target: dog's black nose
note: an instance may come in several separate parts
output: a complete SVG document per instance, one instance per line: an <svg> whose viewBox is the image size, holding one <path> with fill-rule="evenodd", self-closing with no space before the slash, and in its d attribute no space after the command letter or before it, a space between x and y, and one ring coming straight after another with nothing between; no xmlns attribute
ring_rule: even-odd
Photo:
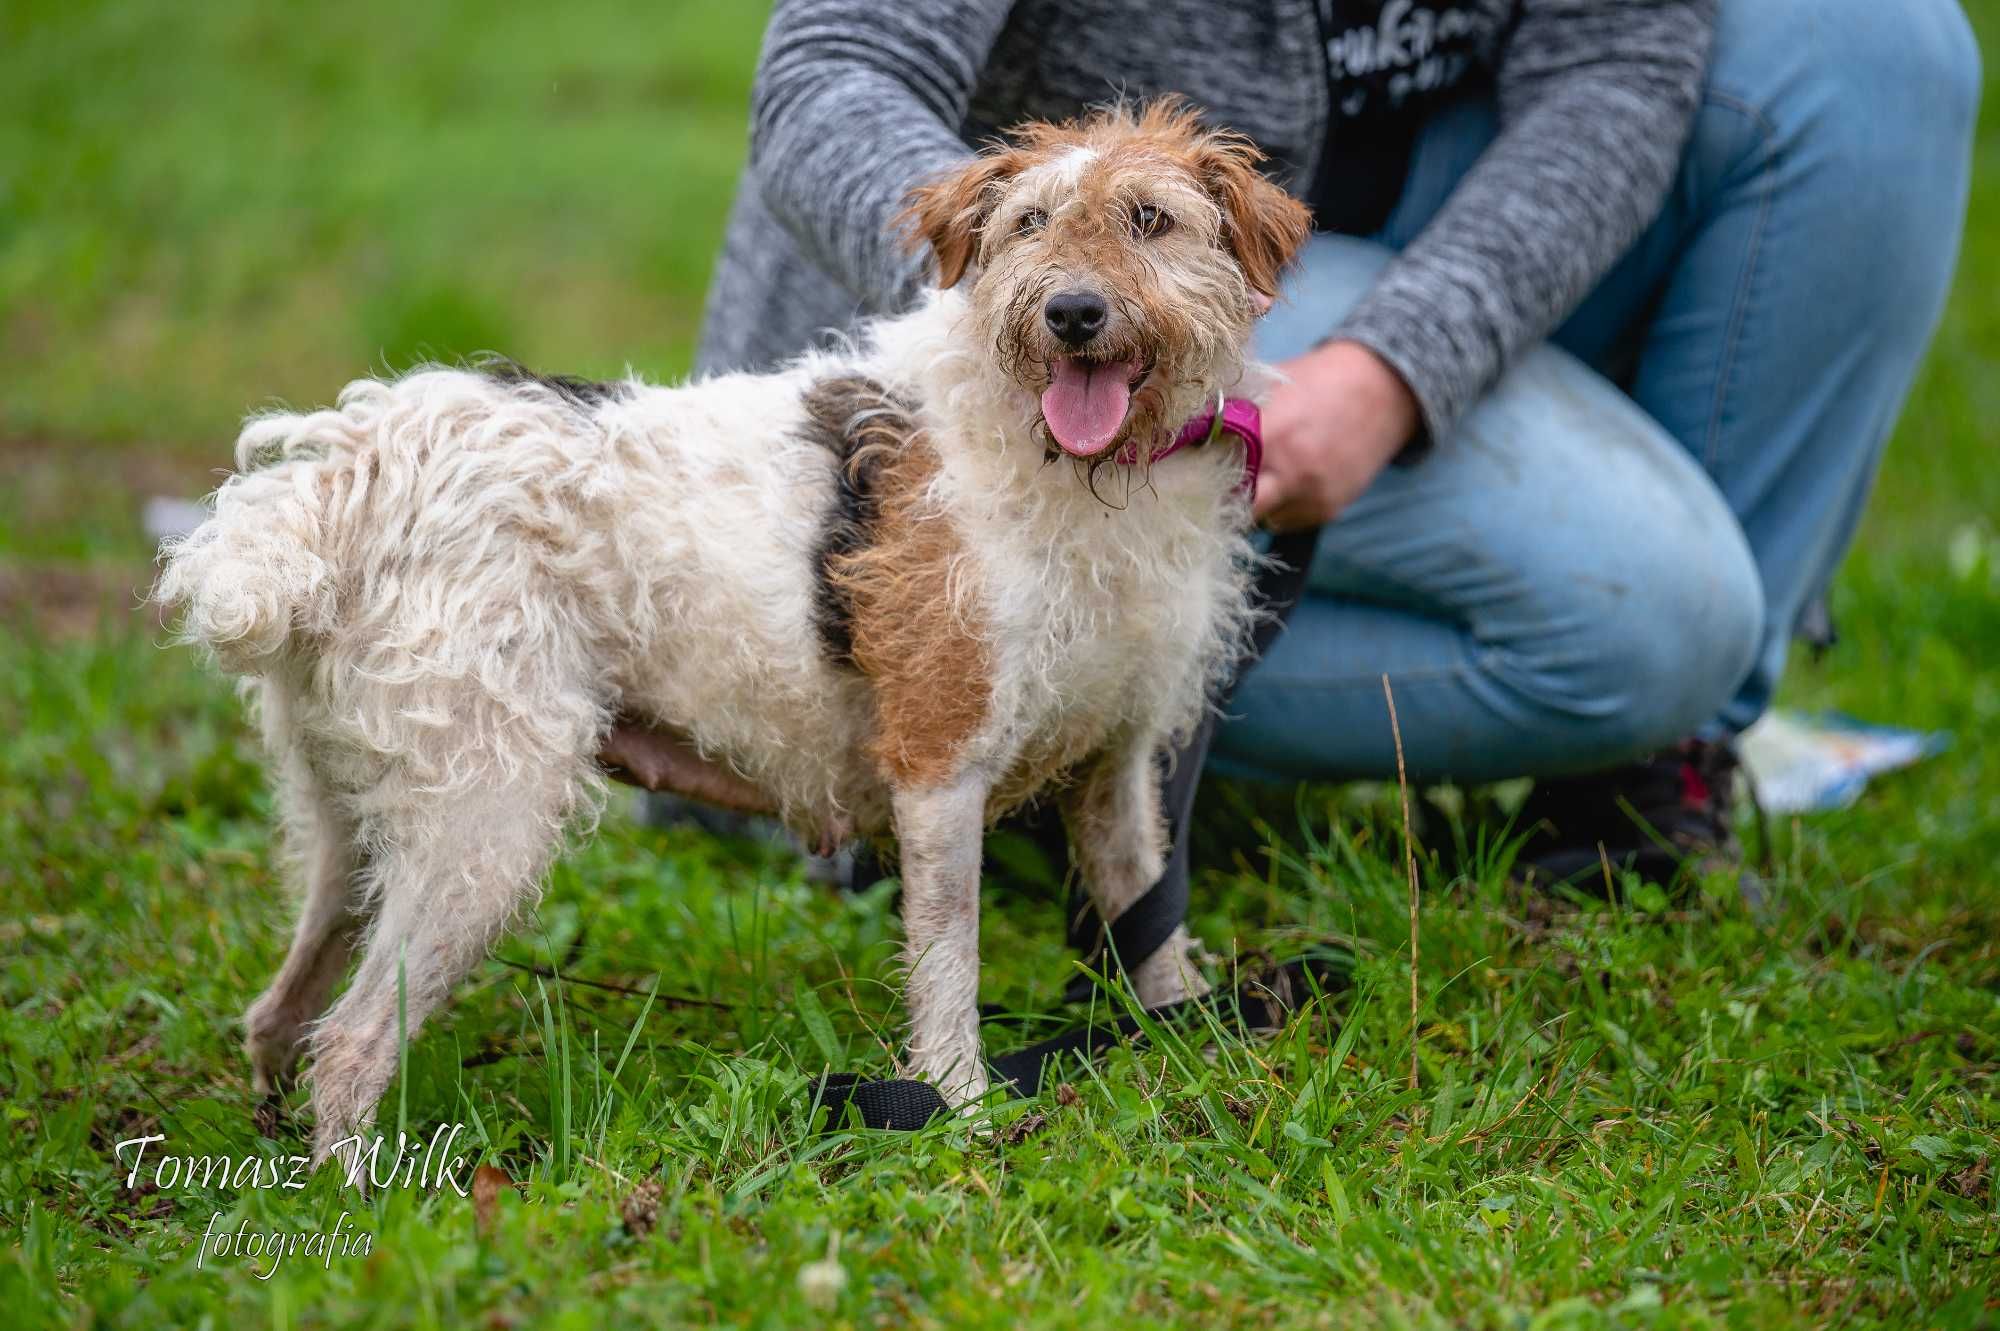
<svg viewBox="0 0 2000 1331"><path fill-rule="evenodd" d="M1104 298L1094 292L1074 290L1054 295L1045 306L1045 320L1052 333L1067 346L1080 347L1092 340L1104 327L1108 318L1108 306Z"/></svg>

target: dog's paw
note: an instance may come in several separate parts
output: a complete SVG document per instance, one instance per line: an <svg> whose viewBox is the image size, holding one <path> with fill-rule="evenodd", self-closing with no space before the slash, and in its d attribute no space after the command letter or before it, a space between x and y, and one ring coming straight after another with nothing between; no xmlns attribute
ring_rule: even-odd
<svg viewBox="0 0 2000 1331"><path fill-rule="evenodd" d="M990 1089L990 1080L982 1065L976 1077L965 1080L959 1085L943 1092L948 1105L961 1116L970 1116L980 1109Z"/></svg>
<svg viewBox="0 0 2000 1331"><path fill-rule="evenodd" d="M277 1141L290 1125L289 1112L284 1096L274 1091L270 1091L263 1094L253 1111L253 1125L260 1137Z"/></svg>
<svg viewBox="0 0 2000 1331"><path fill-rule="evenodd" d="M1200 968L1205 954L1198 943L1183 926L1176 928L1173 934L1142 963L1131 972L1130 978L1140 1005L1148 1009L1207 995L1212 989Z"/></svg>
<svg viewBox="0 0 2000 1331"><path fill-rule="evenodd" d="M926 1082L937 1088L948 1106L956 1113L965 1114L977 1110L990 1090L990 1081L983 1057L976 1047L968 1054L920 1056L912 1059L906 1074L909 1078Z"/></svg>
<svg viewBox="0 0 2000 1331"><path fill-rule="evenodd" d="M252 1090L259 1096L281 1095L292 1089L300 1056L301 1025L267 997L252 1005L244 1018L245 1038L243 1048L250 1062Z"/></svg>

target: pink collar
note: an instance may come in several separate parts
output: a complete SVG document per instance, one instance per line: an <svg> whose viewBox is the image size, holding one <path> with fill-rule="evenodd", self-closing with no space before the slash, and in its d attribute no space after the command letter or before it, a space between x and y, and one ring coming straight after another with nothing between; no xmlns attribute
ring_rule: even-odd
<svg viewBox="0 0 2000 1331"><path fill-rule="evenodd" d="M1241 398L1225 398L1219 393L1216 404L1185 423L1172 441L1152 455L1155 463L1176 452L1195 445L1216 443L1225 431L1237 436L1244 446L1244 474L1240 489L1246 493L1254 493L1262 461L1261 413L1255 402ZM1136 451L1129 446L1117 455L1120 462L1131 464L1137 461Z"/></svg>

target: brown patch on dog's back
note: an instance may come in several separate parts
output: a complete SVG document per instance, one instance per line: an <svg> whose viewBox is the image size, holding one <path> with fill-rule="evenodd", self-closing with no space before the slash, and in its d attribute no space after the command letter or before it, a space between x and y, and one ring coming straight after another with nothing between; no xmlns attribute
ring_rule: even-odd
<svg viewBox="0 0 2000 1331"><path fill-rule="evenodd" d="M966 565L966 549L945 514L927 505L926 495L940 465L936 452L909 409L872 380L856 376L821 380L803 398L810 433L839 457L840 490L819 553L819 630L830 651L858 668L873 684L877 716L869 754L892 784L922 787L954 776L966 745L985 723L990 711L990 658L976 607L953 593L952 577Z"/></svg>

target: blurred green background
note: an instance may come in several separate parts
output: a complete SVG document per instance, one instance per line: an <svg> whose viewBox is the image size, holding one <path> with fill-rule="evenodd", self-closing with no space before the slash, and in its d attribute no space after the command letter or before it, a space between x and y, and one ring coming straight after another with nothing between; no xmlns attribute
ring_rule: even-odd
<svg viewBox="0 0 2000 1331"><path fill-rule="evenodd" d="M0 433L221 449L243 410L271 398L318 403L354 375L427 357L491 348L588 372L674 372L689 359L707 273L741 158L750 75L764 6L744 3L523 6L366 0L327 6L215 0L195 6L9 0L0 22L0 352L7 364Z"/></svg>
<svg viewBox="0 0 2000 1331"><path fill-rule="evenodd" d="M9 0L0 10L0 426L14 459L37 446L123 445L210 465L222 461L242 413L273 401L319 404L352 376L429 357L493 350L570 372L675 374L689 363L706 279L742 153L748 84L765 11L760 3L489 5L456 0L298 5L209 0L197 7L76 0ZM2000 472L1988 464L2000 410L2000 295L1992 135L1982 143L1975 222L1951 315L1887 469L1869 543L1929 542L1960 523L2000 514ZM1976 0L1973 17L1990 33L2000 5Z"/></svg>

